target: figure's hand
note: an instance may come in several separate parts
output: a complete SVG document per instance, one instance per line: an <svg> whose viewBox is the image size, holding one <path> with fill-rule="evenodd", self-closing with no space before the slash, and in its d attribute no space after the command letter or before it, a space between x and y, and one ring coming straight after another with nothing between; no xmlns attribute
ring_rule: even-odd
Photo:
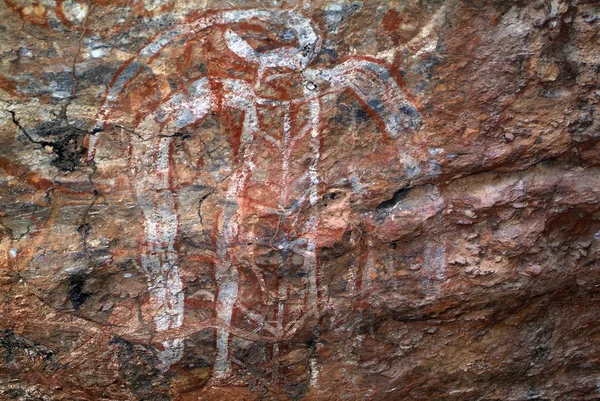
<svg viewBox="0 0 600 401"><path fill-rule="evenodd" d="M190 84L185 92L179 92L175 94L164 103L159 106L157 110L153 113L152 124L158 124L158 131L164 135L173 135L187 126L198 123L207 116L211 109L212 105L212 94L209 85L208 79L205 77ZM156 129L153 127L146 127L146 129L138 129L138 131L151 133Z"/></svg>

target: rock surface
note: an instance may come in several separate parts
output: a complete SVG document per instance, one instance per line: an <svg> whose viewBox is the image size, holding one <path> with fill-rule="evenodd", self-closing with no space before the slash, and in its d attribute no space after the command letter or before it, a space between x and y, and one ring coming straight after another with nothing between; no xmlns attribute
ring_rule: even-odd
<svg viewBox="0 0 600 401"><path fill-rule="evenodd" d="M0 7L0 323L0 399L9 400L600 400L600 274L600 138L599 99L600 4L595 0L473 1L463 0L331 1L103 0L2 0Z"/></svg>

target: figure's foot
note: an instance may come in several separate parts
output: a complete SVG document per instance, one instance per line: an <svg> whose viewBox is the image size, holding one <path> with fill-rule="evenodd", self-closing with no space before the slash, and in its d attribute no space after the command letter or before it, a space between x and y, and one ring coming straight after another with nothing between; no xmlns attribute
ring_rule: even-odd
<svg viewBox="0 0 600 401"><path fill-rule="evenodd" d="M215 369L211 378L208 382L208 386L213 387L223 387L231 385L231 369L219 370Z"/></svg>
<svg viewBox="0 0 600 401"><path fill-rule="evenodd" d="M169 370L171 366L179 361L183 356L184 344L182 339L176 339L172 340L166 340L162 342L164 349L157 351L158 361L157 368L163 373Z"/></svg>

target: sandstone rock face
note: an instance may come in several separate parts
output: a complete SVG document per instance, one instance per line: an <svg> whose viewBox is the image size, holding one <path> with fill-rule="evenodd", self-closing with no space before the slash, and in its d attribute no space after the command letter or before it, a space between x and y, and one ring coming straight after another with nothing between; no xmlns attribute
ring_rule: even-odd
<svg viewBox="0 0 600 401"><path fill-rule="evenodd" d="M600 400L600 275L600 132L599 105L600 4L595 0L473 1L465 0L315 1L119 0L2 0L0 7L0 335L0 400Z"/></svg>

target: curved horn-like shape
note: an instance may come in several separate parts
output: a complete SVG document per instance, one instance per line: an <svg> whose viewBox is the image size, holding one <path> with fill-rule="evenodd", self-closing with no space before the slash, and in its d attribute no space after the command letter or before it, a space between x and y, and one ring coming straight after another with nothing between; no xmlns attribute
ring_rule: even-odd
<svg viewBox="0 0 600 401"><path fill-rule="evenodd" d="M319 51L320 45L320 37L311 23L309 19L292 11L266 11L271 17L270 21L276 22L286 26L293 30L298 40L298 48L280 48L260 53L252 49L248 43L231 30L228 30L225 37L229 48L238 56L247 60L265 67L286 67L296 71L305 69ZM262 19L259 15L251 17ZM263 11L257 11L257 13L266 13Z"/></svg>

